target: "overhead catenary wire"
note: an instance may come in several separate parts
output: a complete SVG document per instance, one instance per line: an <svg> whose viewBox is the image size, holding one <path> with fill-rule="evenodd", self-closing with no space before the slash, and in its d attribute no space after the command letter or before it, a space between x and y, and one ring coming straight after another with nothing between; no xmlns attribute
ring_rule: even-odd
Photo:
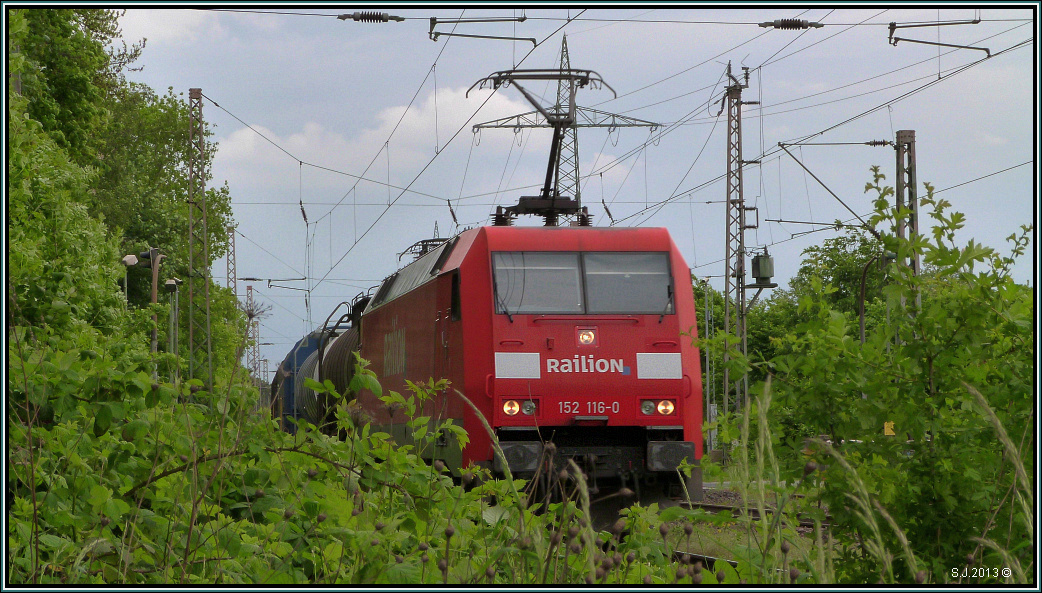
<svg viewBox="0 0 1042 593"><path fill-rule="evenodd" d="M1015 45L960 67L944 76L933 80L888 101L871 108L811 135L805 136L799 141L804 141L811 138L822 135L837 128L857 120L896 102L903 100L921 92L939 83L947 80L984 62L1009 52L1026 46L1034 40L1028 39Z"/></svg>
<svg viewBox="0 0 1042 593"><path fill-rule="evenodd" d="M808 28L802 31L760 64L754 69L759 69L771 63L771 60L794 43L795 43L806 34L812 30ZM825 16L818 20L818 22L824 24L823 21L835 11L835 9L831 9ZM842 34L842 31L835 35Z"/></svg>
<svg viewBox="0 0 1042 593"><path fill-rule="evenodd" d="M409 193L444 201L444 197L402 187L378 180L364 177L364 174L358 175L330 167L321 165L299 158L295 155L251 125L247 123L234 113L205 94L201 94L208 101L273 146L301 165L328 172L383 186L389 185L390 189L402 190ZM374 159L383 153L383 144ZM327 215L324 215L317 220L323 219Z"/></svg>
<svg viewBox="0 0 1042 593"><path fill-rule="evenodd" d="M456 197L457 205L461 200L469 198L471 196L462 196L463 186L461 185L460 191L460 195ZM407 204L399 202L398 205L401 206L420 206L420 204ZM411 194L419 193L417 192L408 191ZM640 152L638 150L637 155L639 156ZM326 279L331 282L332 282L332 279ZM431 196L427 195L427 197L434 197L436 196ZM585 176L588 180L589 175ZM438 206L437 204L430 206ZM675 189L674 193L677 191ZM624 203L623 201L619 203ZM443 205L439 207L444 207Z"/></svg>
<svg viewBox="0 0 1042 593"><path fill-rule="evenodd" d="M325 279L353 250L368 234L412 184L432 165L439 155L435 154L414 177L398 197L389 204L357 239L352 243L341 257L313 287L320 286ZM464 130L496 93L493 90L466 121L446 142L446 147ZM562 30L568 24L567 22L539 42L519 61L518 65L524 62L539 46ZM579 14L583 14L587 9L583 9Z"/></svg>
<svg viewBox="0 0 1042 593"><path fill-rule="evenodd" d="M246 124L243 120L208 96L203 95L216 106L224 111L239 122L253 131L264 140L271 144L291 158L305 165L322 170L333 173L357 178L362 181L365 181L379 185L386 185L381 181L367 178L342 171L301 160L252 126ZM809 95L772 104L771 107L829 93L853 86L903 70L935 59L931 57L915 63L880 74L838 87ZM484 192L468 195L459 195L456 199L457 205L464 200L474 199L503 192L519 191L539 187L539 184L528 184L530 185L521 186L494 191ZM414 190L395 185L391 185L391 189L404 190L411 194L431 198L440 201L446 200L446 198L427 193ZM869 92L877 92L900 86L928 78L932 80L936 80L932 75L925 77L921 77L909 80L899 84L890 86L875 90ZM609 165L613 166L623 160L640 152L644 145L643 143L626 154L616 159L617 160ZM838 100L827 103L818 104L780 112L767 112L762 115L776 115L782 113L788 113L794 111L833 103L840 101ZM581 176L586 180L603 172L609 169L603 169ZM1023 26L1022 24L1018 26L980 40L977 43L981 42ZM863 93L858 95L854 95L840 100L845 100L856 98L869 93ZM714 120L707 119L704 123L708 125L712 124ZM710 85L699 89L698 91L713 87ZM656 136L653 141L661 140L661 136ZM941 55L946 55L958 50L952 50ZM754 110L754 114L750 114L753 119L757 117ZM681 125L684 125L685 119L680 119ZM233 202L236 204L245 204L248 202ZM950 70L952 71L959 69L955 67ZM757 112L763 109L762 105Z"/></svg>
<svg viewBox="0 0 1042 593"><path fill-rule="evenodd" d="M1003 173L1035 162L1033 158L1016 165L975 178L958 184L934 191L935 195L939 193L953 189Z"/></svg>
<svg viewBox="0 0 1042 593"><path fill-rule="evenodd" d="M236 228L235 233L252 244L256 246L280 263L281 263L295 273L303 277L305 274L301 272L291 265L272 253L264 247L255 241L254 241L245 235Z"/></svg>
<svg viewBox="0 0 1042 593"><path fill-rule="evenodd" d="M768 115L777 115L809 109L857 98L878 92L895 88L923 80L937 80L933 74L912 78L900 83L891 85L830 101L778 111L765 111L768 109L791 103L798 102L818 96L834 93L850 87L855 86L933 61L935 57L930 57L886 72L807 95L773 103L769 106L761 105L752 110L750 114L746 115L744 119L754 119ZM626 110L620 113L630 113L679 99L712 87L709 85L669 98ZM1024 23L977 41L979 43L1016 30L1031 23ZM684 125L708 125L712 123L713 118L690 119ZM947 56L960 50L954 49L941 54ZM953 71L959 67L954 65L946 71Z"/></svg>
<svg viewBox="0 0 1042 593"><path fill-rule="evenodd" d="M835 229L835 225L827 227L804 232L788 237L790 238L777 240L763 246L765 247L771 247L789 242L802 237L813 233ZM692 269L704 267L724 262L726 258L722 258L694 266L692 266ZM842 226L856 219L852 218L840 223ZM863 215L864 216L870 216L870 213ZM858 228L862 228L859 224Z"/></svg>
<svg viewBox="0 0 1042 593"><path fill-rule="evenodd" d="M755 26L759 26L762 21L717 21L668 19L640 19L636 18L618 19L599 18L587 17L572 20L579 22L641 23L654 24L681 24ZM876 22L872 23L860 22L858 23L821 23L827 27L847 26L854 25L879 26L885 27L889 26L889 22ZM1005 19L981 19L981 22L1016 22L1028 21L1032 19L1014 18ZM547 21L566 20L562 17L539 17L529 16L527 19L535 21L542 20ZM903 24L919 24L934 25L939 23L932 21L916 21Z"/></svg>
<svg viewBox="0 0 1042 593"><path fill-rule="evenodd" d="M690 166L674 189L674 193L678 190L680 186L690 173L696 163L698 162L705 150L716 129L716 125L714 122L714 125L707 136L703 145L695 157ZM635 223L638 225L656 215L661 209L661 207L650 214L642 221Z"/></svg>
<svg viewBox="0 0 1042 593"><path fill-rule="evenodd" d="M296 318L302 321L306 322L306 319L284 306L274 300L268 299L272 304L286 311ZM267 299L267 295L259 290L255 287L253 291L256 297L262 297Z"/></svg>
<svg viewBox="0 0 1042 593"><path fill-rule="evenodd" d="M773 111L762 113L767 109L832 93L880 78L933 61L935 57L930 57L911 64L849 83L807 95L773 103L769 106L762 105L753 109L751 114L744 118L753 120L761 115L778 115L817 107L855 98L924 80L936 80L934 74L912 78L900 83L890 85L873 90L831 101L780 111ZM980 43L1016 30L1027 24L1022 24L979 40L974 43ZM709 124L712 118L705 118L700 120L691 120L689 124ZM947 56L960 50L954 49L941 54ZM954 66L945 71L950 73L961 66ZM629 111L643 109L642 106ZM687 94L673 98L678 98Z"/></svg>
<svg viewBox="0 0 1042 593"><path fill-rule="evenodd" d="M847 28L832 34L817 41L774 60L774 57L779 53L784 50L787 45L773 55L758 66L757 69L779 62L808 49L845 33L858 26L865 25L867 20L880 16L890 9L884 9L884 10L866 19L859 23L851 24ZM811 29L807 29L793 40L793 42L799 39L802 35ZM829 11L831 12L820 20L822 21L835 11ZM828 23L822 23L824 26Z"/></svg>
<svg viewBox="0 0 1042 593"><path fill-rule="evenodd" d="M602 22L606 23L663 24L720 25L727 26L758 26L760 21L694 20L688 19L642 19L635 17L614 19L589 17L583 18L549 17L526 16L527 20L538 21ZM342 13L319 13L257 10L244 9L198 8L191 8L191 10L283 16L301 16L327 18L338 18ZM853 24L888 27L888 22L872 23L822 23L826 26L845 26ZM994 22L1014 22L1029 21L1030 19L1005 18L1007 19L981 19L981 23ZM934 21L909 21L902 24L938 24ZM401 17L405 20L429 21L429 17Z"/></svg>
<svg viewBox="0 0 1042 593"><path fill-rule="evenodd" d="M986 61L1020 48L1025 47L1034 40L1028 39L1007 48L999 51L991 55L958 68L940 79L934 79L908 92L902 94L884 103L871 108L815 133L809 134L784 143L790 145L798 145L802 142L821 135L857 120L888 105L899 102L939 83L945 81ZM691 192L701 189L724 178L726 176L722 174L691 188L670 196L653 205L653 207L687 196ZM783 149L775 148L759 156L756 160L762 160L767 157L775 155ZM621 222L638 215L643 211L639 211L617 221Z"/></svg>

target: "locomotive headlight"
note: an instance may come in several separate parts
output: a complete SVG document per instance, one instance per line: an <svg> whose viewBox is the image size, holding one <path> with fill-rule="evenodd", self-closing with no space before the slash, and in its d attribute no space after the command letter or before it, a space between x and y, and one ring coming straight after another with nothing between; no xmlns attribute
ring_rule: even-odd
<svg viewBox="0 0 1042 593"><path fill-rule="evenodd" d="M656 407L655 402L647 400L641 402L641 410L644 415L651 415L655 413Z"/></svg>
<svg viewBox="0 0 1042 593"><path fill-rule="evenodd" d="M672 401L667 400L663 400L658 402L657 406L657 410L660 414L665 415L669 415L673 413L674 409L674 405Z"/></svg>
<svg viewBox="0 0 1042 593"><path fill-rule="evenodd" d="M532 400L527 400L521 403L521 411L523 414L531 416L536 413L536 403Z"/></svg>
<svg viewBox="0 0 1042 593"><path fill-rule="evenodd" d="M596 340L596 335L594 330L590 329L583 329L578 331L577 335L578 341L580 345L593 345Z"/></svg>
<svg viewBox="0 0 1042 593"><path fill-rule="evenodd" d="M521 408L517 401L513 400L509 400L503 403L503 412L509 416L514 416L519 412Z"/></svg>

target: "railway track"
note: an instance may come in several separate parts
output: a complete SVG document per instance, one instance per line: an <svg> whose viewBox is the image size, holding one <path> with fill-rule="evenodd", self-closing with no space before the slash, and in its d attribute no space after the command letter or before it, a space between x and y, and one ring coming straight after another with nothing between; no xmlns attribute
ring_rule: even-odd
<svg viewBox="0 0 1042 593"><path fill-rule="evenodd" d="M700 561L705 571L713 571L717 561L724 561L736 568L738 563L737 561L723 558L720 558L676 550L672 554L673 561L683 564L694 565Z"/></svg>
<svg viewBox="0 0 1042 593"><path fill-rule="evenodd" d="M734 517L739 517L744 512L748 513L750 517L758 521L760 517L759 509L753 507L745 508L740 506L732 505L710 503L688 502L682 502L682 506L693 509L702 509L712 513L717 513L727 511L731 511ZM798 526L802 528L806 528L813 529L814 524L813 520L800 518ZM824 528L829 525L829 517L826 517L826 522L821 523ZM768 508L764 510L768 514L773 514L773 509Z"/></svg>

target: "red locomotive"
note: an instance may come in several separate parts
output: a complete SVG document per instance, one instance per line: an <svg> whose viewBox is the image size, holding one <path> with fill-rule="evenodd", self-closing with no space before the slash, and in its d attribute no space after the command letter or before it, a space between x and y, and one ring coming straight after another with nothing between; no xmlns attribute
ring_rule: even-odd
<svg viewBox="0 0 1042 593"><path fill-rule="evenodd" d="M502 472L488 435L473 410L454 393L456 388L472 401L494 431L513 476L528 477L573 458L584 471L594 492L605 479L631 488L645 501L682 495L677 467L685 460L695 466L685 484L692 499L701 498L702 389L693 294L688 266L665 229L593 228L580 200L559 193L562 139L575 120L574 89L604 84L592 70L505 70L480 81L497 87L508 82L522 91L555 130L545 181L539 197L521 197L517 205L498 209L492 226L468 230L449 240L419 242L419 258L386 279L371 298L356 301L351 312L352 327L334 340L302 343L281 366L271 390L283 417L303 417L315 424L329 423L329 405L303 386L303 375L331 378L342 394L353 370L351 352L358 348L386 389L404 390L407 380L449 379L451 388L438 394L422 412L436 423L449 418L466 429L471 442L463 449L447 435L422 456L440 459L455 470L474 464ZM354 394L375 425L403 444L409 437L403 414L390 409L372 393ZM571 84L569 109L545 109L520 85L534 79ZM543 216L545 227L510 227L517 214ZM558 215L574 216L579 226L557 227ZM340 332L343 319L325 330L330 337ZM295 362L307 352L312 352L301 366Z"/></svg>
<svg viewBox="0 0 1042 593"><path fill-rule="evenodd" d="M687 484L691 497L701 497L702 391L694 303L688 266L665 229L491 226L469 230L435 247L385 280L360 314L360 355L369 361L385 389L403 390L406 378L415 382L444 377L471 400L495 431L513 475L525 478L536 473L546 442L556 445L556 460L575 458L595 487L598 480L620 481L642 495L680 495L677 467L684 458L696 466ZM450 388L429 403L423 414L452 419L468 431L471 441L463 450L447 440L431 455L456 468L474 464L501 471L487 434L470 408ZM376 427L402 438L406 419L366 391L355 396Z"/></svg>

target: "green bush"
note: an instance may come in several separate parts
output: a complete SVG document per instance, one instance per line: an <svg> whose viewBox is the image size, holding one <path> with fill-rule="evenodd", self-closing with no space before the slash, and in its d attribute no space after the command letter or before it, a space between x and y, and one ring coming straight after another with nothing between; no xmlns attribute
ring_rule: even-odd
<svg viewBox="0 0 1042 593"><path fill-rule="evenodd" d="M944 201L936 199L928 183L920 210L934 225L922 235L899 239L893 227L910 213L887 205L893 190L881 186L879 172L865 190L877 192L875 224L888 223L891 228L882 234L881 248L898 256L887 269L880 303L873 308L876 317L862 345L856 319L832 297L835 287L813 275L806 275L799 299L799 321L772 339L777 355L757 365L773 377L773 399L786 410L797 410L799 422L814 435L825 435L814 443L769 437L778 452L779 475L765 477L776 486L797 483L809 458L825 470L815 473L812 495L830 512L836 557L834 578L839 582L958 582L962 567L1009 567L1012 573L972 582L1025 582L1024 569L1033 563L1033 513L1020 500L1031 502L1030 482L1020 478L1033 472L1032 443L1028 436L1034 417L1033 291L1013 281L1009 268L1028 246L1030 227L1009 238L1013 248L1007 257L972 241L961 247L954 238L966 221ZM739 452L753 446L746 437L768 421L771 435L791 432L791 415L772 413L761 421L755 399ZM740 417L725 418L723 434L738 437ZM902 263L918 253L925 270L916 276ZM749 364L735 353L736 375ZM765 462L754 454L738 466ZM883 434L888 425L895 435Z"/></svg>

